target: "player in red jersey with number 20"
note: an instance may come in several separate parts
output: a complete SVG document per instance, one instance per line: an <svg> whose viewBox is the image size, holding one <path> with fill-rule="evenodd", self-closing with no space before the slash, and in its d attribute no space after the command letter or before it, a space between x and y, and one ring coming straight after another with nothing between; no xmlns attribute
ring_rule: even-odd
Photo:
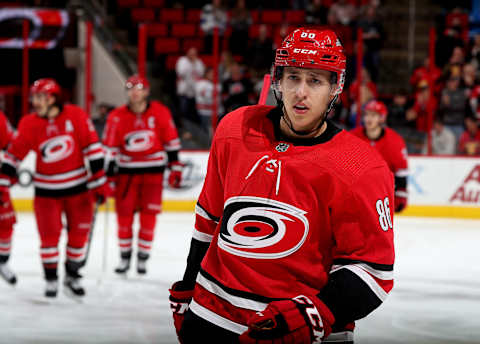
<svg viewBox="0 0 480 344"><path fill-rule="evenodd" d="M196 222L183 280L174 283L170 291L170 301L178 337L183 344L204 342L213 343L353 343L354 320L365 317L383 302L393 286L394 247L393 242L393 211L394 179L386 164L377 152L359 139L335 126L326 116L343 88L346 61L341 44L334 32L299 28L289 34L276 52L272 82L277 94L277 106L256 105L241 108L227 115L217 128L210 152L206 179L196 207Z"/></svg>

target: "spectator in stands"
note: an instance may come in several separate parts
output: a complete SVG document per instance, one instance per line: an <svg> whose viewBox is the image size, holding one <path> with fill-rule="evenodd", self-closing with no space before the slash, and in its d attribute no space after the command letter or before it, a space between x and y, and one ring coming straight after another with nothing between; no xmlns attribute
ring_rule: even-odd
<svg viewBox="0 0 480 344"><path fill-rule="evenodd" d="M273 58L273 43L272 39L268 35L268 26L262 23L259 27L259 34L257 38L253 40L251 44L249 54L248 53L249 58L250 66L260 71L265 70L269 70L271 66L271 62Z"/></svg>
<svg viewBox="0 0 480 344"><path fill-rule="evenodd" d="M469 99L470 110L472 114L472 116L478 120L480 120L480 85L476 85L478 86L475 86L470 94Z"/></svg>
<svg viewBox="0 0 480 344"><path fill-rule="evenodd" d="M363 67L362 71L361 86L356 78L351 84L349 90L349 94L351 102L351 106L350 117L347 124L350 127L355 127L357 122L356 117L358 109L357 101L359 96L361 109L369 100L377 98L377 87L375 83L371 80L369 72Z"/></svg>
<svg viewBox="0 0 480 344"><path fill-rule="evenodd" d="M219 37L220 37L219 41L222 42L223 35L227 25L227 14L225 10L222 5L222 0L212 0L212 3L204 5L202 8L200 18L200 27L204 34L204 50L206 54L212 53L213 47L213 39L214 29L218 27Z"/></svg>
<svg viewBox="0 0 480 344"><path fill-rule="evenodd" d="M105 103L100 103L97 108L97 116L93 118L92 119L95 129L99 138L101 138L103 134L106 121L109 114L115 107L113 105Z"/></svg>
<svg viewBox="0 0 480 344"><path fill-rule="evenodd" d="M195 122L199 121L195 106L195 84L204 74L205 67L202 61L198 56L197 48L192 47L187 50L186 55L179 58L175 67L177 78L177 93L179 104L180 118L179 122L183 122L183 119L188 119ZM184 127L181 124L180 127Z"/></svg>
<svg viewBox="0 0 480 344"><path fill-rule="evenodd" d="M249 11L246 7L245 0L237 0L235 8L231 12L230 20L229 23L232 29L232 33L229 40L229 50L235 55L246 56L248 48L249 34L249 28L252 23L252 19Z"/></svg>
<svg viewBox="0 0 480 344"><path fill-rule="evenodd" d="M336 18L336 22L341 23L341 24L346 26L353 25L357 15L357 11L355 6L347 0L339 0L333 4L330 8L329 13Z"/></svg>
<svg viewBox="0 0 480 344"><path fill-rule="evenodd" d="M460 78L457 76L452 76L446 81L446 86L442 92L440 101L439 110L442 114L445 124L454 134L458 142L458 140L463 131L463 124L466 112L468 111L466 91L460 87Z"/></svg>
<svg viewBox="0 0 480 344"><path fill-rule="evenodd" d="M469 63L470 61L474 66L477 71L478 70L480 69L480 34L476 34L473 38L472 47L471 47L468 59Z"/></svg>
<svg viewBox="0 0 480 344"><path fill-rule="evenodd" d="M469 95L477 83L477 72L473 64L471 63L466 63L463 67L462 72L461 87L469 91Z"/></svg>
<svg viewBox="0 0 480 344"><path fill-rule="evenodd" d="M415 95L415 101L413 106L407 111L406 118L408 122L414 122L416 126L416 132L426 134L429 129L429 107L430 89L427 80L423 80L418 83L418 88ZM437 106L434 98L431 105L432 107L432 113L435 113Z"/></svg>
<svg viewBox="0 0 480 344"><path fill-rule="evenodd" d="M480 131L478 125L478 121L474 118L468 115L465 119L465 130L462 134L459 140L459 153L466 155L480 155Z"/></svg>
<svg viewBox="0 0 480 344"><path fill-rule="evenodd" d="M433 123L433 127L431 133L432 141L432 154L437 155L454 155L456 152L456 147L457 143L454 135L452 131L444 126L443 120L441 116L436 116ZM424 153L428 153L428 148L426 144L425 147Z"/></svg>
<svg viewBox="0 0 480 344"><path fill-rule="evenodd" d="M363 40L365 48L364 57L364 64L370 74L373 81L376 82L378 79L378 70L380 62L380 50L382 46L385 35L384 29L381 21L377 19L376 8L373 6L368 6L366 10L365 15L359 19L358 25L363 31Z"/></svg>
<svg viewBox="0 0 480 344"><path fill-rule="evenodd" d="M454 49L457 47L463 47L464 43L460 35L461 34L457 28L447 28L442 35L441 34L436 43L435 52L435 60L438 66L442 68L448 63L453 54Z"/></svg>
<svg viewBox="0 0 480 344"><path fill-rule="evenodd" d="M236 62L232 67L231 73L231 77L223 83L222 88L224 103L225 112L228 113L242 106L248 105L252 102L251 99L253 90L253 86L249 78L246 77L242 71L241 66Z"/></svg>
<svg viewBox="0 0 480 344"><path fill-rule="evenodd" d="M197 113L199 114L201 126L208 134L210 139L212 135L212 119L214 99L214 95L213 68L207 68L205 74L204 78L198 81L195 86L195 97ZM223 109L221 105L221 85L217 82L217 96L216 94L217 103L216 114L218 119L220 114L223 114Z"/></svg>
<svg viewBox="0 0 480 344"><path fill-rule="evenodd" d="M309 4L309 0L291 0L291 5L294 10L305 10Z"/></svg>
<svg viewBox="0 0 480 344"><path fill-rule="evenodd" d="M324 25L327 23L328 7L324 5L324 0L312 0L306 9L306 15L305 20L308 25Z"/></svg>
<svg viewBox="0 0 480 344"><path fill-rule="evenodd" d="M236 62L232 54L229 50L225 50L223 51L222 52L219 67L219 78L221 82L222 82L230 78L231 74L231 71L232 67Z"/></svg>
<svg viewBox="0 0 480 344"><path fill-rule="evenodd" d="M408 96L406 90L401 90L393 95L393 100L388 109L387 125L392 128L396 130L402 135L405 130L412 127L412 123L407 120L406 115L408 107Z"/></svg>
<svg viewBox="0 0 480 344"><path fill-rule="evenodd" d="M431 74L436 85L441 76L442 72L436 65L433 66L433 70L434 71L430 72L430 59L428 56L423 60L423 64L415 69L410 78L410 83L413 89L416 90L420 81L428 79Z"/></svg>

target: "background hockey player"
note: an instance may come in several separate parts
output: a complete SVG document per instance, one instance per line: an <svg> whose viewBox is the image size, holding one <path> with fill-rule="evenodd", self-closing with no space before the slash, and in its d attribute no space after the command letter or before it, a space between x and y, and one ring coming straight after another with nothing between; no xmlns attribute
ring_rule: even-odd
<svg viewBox="0 0 480 344"><path fill-rule="evenodd" d="M180 188L182 165L178 160L178 154L180 147L180 141L170 112L167 107L156 101L148 101L149 84L147 79L134 75L127 80L126 87L128 98L128 104L119 107L112 111L108 118L103 138L107 151L107 174L112 177L115 187L114 195L118 226L118 236L121 260L119 266L114 270L118 273L125 273L129 270L132 253L133 233L132 228L135 212L139 212L140 228L138 234L137 273L146 274L146 262L149 257L154 235L157 214L161 211L162 202L163 176L168 160L169 176L169 184L175 188Z"/></svg>
<svg viewBox="0 0 480 344"><path fill-rule="evenodd" d="M36 152L36 164L34 176L35 195L34 200L34 210L41 243L40 252L47 284L45 293L46 297L56 297L58 289L57 267L59 255L58 245L62 228L62 213L65 214L68 239L66 250L65 275L65 291L76 296L82 296L86 293L80 282L79 268L85 263L85 255L87 248L87 240L91 227L94 197L101 201L105 198L106 186L106 179L104 171L104 152L94 128L87 114L77 106L62 103L60 87L54 79L44 78L34 82L30 90L34 112L23 117L19 123L18 130L7 151L2 166L2 172L13 178L20 163L30 150Z"/></svg>
<svg viewBox="0 0 480 344"><path fill-rule="evenodd" d="M0 276L4 278L9 284L15 284L17 280L16 276L7 264L10 256L13 230L13 226L16 221L15 213L10 199L9 188L11 181L6 175L0 175ZM5 151L14 133L14 131L3 112L0 111L0 150Z"/></svg>
<svg viewBox="0 0 480 344"><path fill-rule="evenodd" d="M196 221L184 278L172 286L170 299L177 334L183 343L215 342L222 343L352 343L354 321L366 316L382 303L392 288L394 255L392 222L394 189L393 175L380 155L359 139L337 127L326 118L334 102L343 89L346 60L342 47L334 32L299 28L288 35L276 53L272 82L278 93L278 107L258 105L240 108L223 119L217 129L211 148L206 179L196 207Z"/></svg>
<svg viewBox="0 0 480 344"><path fill-rule="evenodd" d="M376 100L371 100L365 105L364 112L364 126L358 127L350 132L369 143L373 147L379 151L381 155L386 161L395 178L395 212L401 212L407 205L408 194L407 189L408 165L406 144L402 137L393 130L385 125L388 113L387 108L383 102Z"/></svg>

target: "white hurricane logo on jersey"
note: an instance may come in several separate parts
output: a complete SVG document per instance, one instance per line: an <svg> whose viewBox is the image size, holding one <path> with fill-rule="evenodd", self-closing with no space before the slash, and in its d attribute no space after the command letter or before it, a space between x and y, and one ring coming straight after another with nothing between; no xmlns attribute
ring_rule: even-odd
<svg viewBox="0 0 480 344"><path fill-rule="evenodd" d="M286 257L299 249L305 241L309 230L309 224L304 211L288 204L264 198L247 196L239 196L228 199L225 204L218 243L219 247L232 254L244 257L260 259L274 259Z"/></svg>
<svg viewBox="0 0 480 344"><path fill-rule="evenodd" d="M147 130L140 130L131 133L125 136L125 149L130 152L138 152L145 151L149 149L153 146L154 142L154 132Z"/></svg>
<svg viewBox="0 0 480 344"><path fill-rule="evenodd" d="M71 155L74 149L74 141L72 137L68 135L61 135L50 139L44 142L39 146L41 154L42 160L46 163L51 163L59 161L64 159Z"/></svg>

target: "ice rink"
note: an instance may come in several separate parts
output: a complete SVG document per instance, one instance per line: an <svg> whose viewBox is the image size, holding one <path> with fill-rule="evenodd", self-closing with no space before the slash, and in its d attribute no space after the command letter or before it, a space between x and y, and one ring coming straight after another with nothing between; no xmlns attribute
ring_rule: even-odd
<svg viewBox="0 0 480 344"><path fill-rule="evenodd" d="M105 214L98 214L89 260L84 272L87 295L81 303L64 296L61 290L57 299L48 302L43 296L44 286L39 254L39 242L33 215L19 213L16 228L10 265L20 279L14 288L0 280L0 343L177 343L168 303L168 287L183 274L194 218L191 213L164 213L159 218L155 242L146 277L139 277L133 268L126 279L115 275L112 270L118 261L115 218L113 214L109 214L109 225L105 233ZM466 220L396 217L396 244L395 287L386 302L366 319L358 321L355 344L378 343L480 343L480 221ZM102 273L104 262L102 258L105 236L107 246L106 273Z"/></svg>

